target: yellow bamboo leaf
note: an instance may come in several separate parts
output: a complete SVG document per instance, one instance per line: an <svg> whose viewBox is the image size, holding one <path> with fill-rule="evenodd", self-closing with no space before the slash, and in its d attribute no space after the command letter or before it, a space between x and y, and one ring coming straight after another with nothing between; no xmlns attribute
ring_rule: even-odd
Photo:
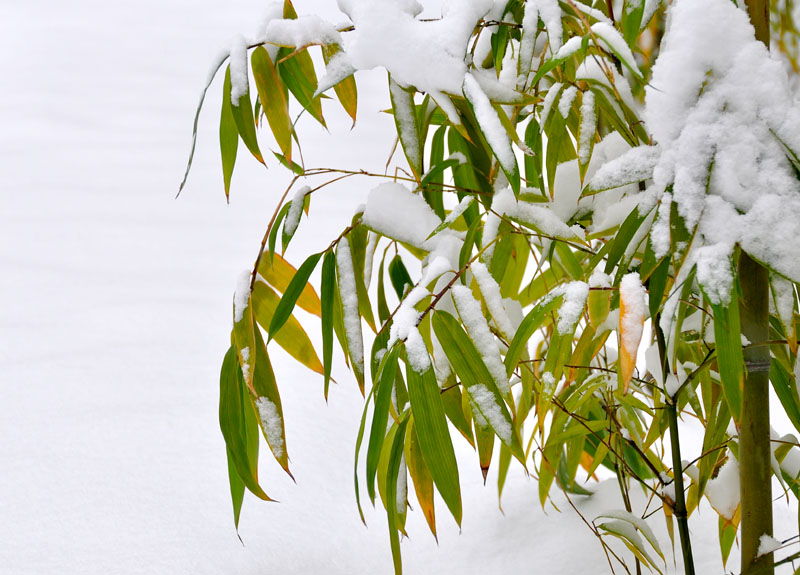
<svg viewBox="0 0 800 575"><path fill-rule="evenodd" d="M258 272L261 277L271 286L281 293L284 293L295 274L297 270L277 253L274 253L271 262L269 257L263 257L259 263ZM308 283L300 295L296 303L300 308L316 316L321 317L321 306L320 299L312 285Z"/></svg>
<svg viewBox="0 0 800 575"><path fill-rule="evenodd" d="M310 369L320 374L324 373L322 364L307 334L298 321L294 316L290 317L278 332L273 335L273 339L295 359ZM253 314L257 322L263 329L267 330L281 297L264 282L257 282L252 295Z"/></svg>

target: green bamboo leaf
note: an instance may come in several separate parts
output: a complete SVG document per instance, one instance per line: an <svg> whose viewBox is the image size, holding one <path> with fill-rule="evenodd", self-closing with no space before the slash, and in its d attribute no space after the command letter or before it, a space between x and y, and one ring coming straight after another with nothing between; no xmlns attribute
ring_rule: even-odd
<svg viewBox="0 0 800 575"><path fill-rule="evenodd" d="M454 451L440 395L440 391L432 367L429 366L422 374L409 367L407 369L408 393L423 457L439 492L456 521L460 526L462 514L461 496L458 469Z"/></svg>
<svg viewBox="0 0 800 575"><path fill-rule="evenodd" d="M268 329L269 339L273 337L290 317L299 298L308 285L308 281L310 276L322 255L322 253L317 253L308 257L296 272L286 289L274 313Z"/></svg>
<svg viewBox="0 0 800 575"><path fill-rule="evenodd" d="M260 163L265 164L262 154L259 148L256 132L253 106L251 104L249 87L248 85L246 91L240 95L238 102L231 101L231 109L239 135L246 146L251 153Z"/></svg>
<svg viewBox="0 0 800 575"><path fill-rule="evenodd" d="M281 63L276 66L283 83L306 111L324 127L327 127L323 115L320 95L314 96L317 89L317 78L312 59L305 46L296 51L286 48L281 48L278 53L277 60Z"/></svg>
<svg viewBox="0 0 800 575"><path fill-rule="evenodd" d="M279 255L275 254L272 259L261 258L258 268L258 274L264 278L268 284L274 288L280 293L286 293L292 280L298 272L289 262ZM305 311L319 317L321 313L319 297L311 284L307 283L302 289L296 301L296 305Z"/></svg>
<svg viewBox="0 0 800 575"><path fill-rule="evenodd" d="M238 132L232 110L231 99L231 90L230 67L226 71L223 87L222 106L219 131L220 147L226 199L229 199L229 194L231 179L236 159L238 147Z"/></svg>
<svg viewBox="0 0 800 575"><path fill-rule="evenodd" d="M282 405L274 373L260 329L255 329L254 352L256 356L255 369L253 377L253 389L255 393L254 403L258 411L260 427L269 446L275 458L287 474L292 477L288 464L288 458Z"/></svg>
<svg viewBox="0 0 800 575"><path fill-rule="evenodd" d="M360 493L358 477L358 468L360 451L363 439L369 405L372 399L375 389L373 387L367 396L363 410L355 446L355 451L353 460L354 464L354 487L357 506L362 523L366 526L366 522L360 499ZM327 399L327 388L326 390L326 401Z"/></svg>
<svg viewBox="0 0 800 575"><path fill-rule="evenodd" d="M498 505L502 512L502 506L501 499L511 461L511 453L509 447L501 443L500 447L500 451L498 459L498 481L497 485L498 491Z"/></svg>
<svg viewBox="0 0 800 575"><path fill-rule="evenodd" d="M455 317L444 311L436 311L433 315L433 328L451 365L470 396L472 406L482 420L477 427L489 427L507 445L511 448L512 452L523 463L525 459L519 437L514 433L512 420L494 379L474 344ZM480 436L476 427L476 434L480 451Z"/></svg>
<svg viewBox="0 0 800 575"><path fill-rule="evenodd" d="M192 141L188 160L184 175L179 187L178 195L180 194L186 183L190 172L196 147L197 132L200 114L206 94L217 73L229 56L226 52L212 67L212 72L210 73L206 84L201 94L195 113L193 122Z"/></svg>
<svg viewBox="0 0 800 575"><path fill-rule="evenodd" d="M400 255L398 253L390 262L388 270L389 271L390 279L399 300L402 300L405 294L406 289L411 289L414 285Z"/></svg>
<svg viewBox="0 0 800 575"><path fill-rule="evenodd" d="M395 575L402 575L402 565L398 527L398 511L396 503L398 478L400 470L406 429L408 418L404 416L398 424L391 446L385 485L387 516Z"/></svg>
<svg viewBox="0 0 800 575"><path fill-rule="evenodd" d="M287 216L290 206L290 202L286 202L279 212L274 223L268 239L268 253L270 256L270 260L272 260L274 256L277 239L278 231L282 222Z"/></svg>
<svg viewBox="0 0 800 575"><path fill-rule="evenodd" d="M554 298L547 298L539 303L525 316L509 346L505 359L506 372L510 378L526 349L527 343L534 333L553 310L562 303L563 296L558 296Z"/></svg>
<svg viewBox="0 0 800 575"><path fill-rule="evenodd" d="M235 528L238 534L238 528L241 510L244 498L245 486L243 481L236 470L234 459L230 451L226 446L226 451L229 479L229 483L233 508Z"/></svg>
<svg viewBox="0 0 800 575"><path fill-rule="evenodd" d="M436 129L431 140L431 148L428 171L424 174L420 184L424 198L441 220L445 218L442 186L444 182L443 171L448 167L444 158L444 139L447 127L443 125ZM454 162L453 167L459 163Z"/></svg>
<svg viewBox="0 0 800 575"><path fill-rule="evenodd" d="M370 498L374 504L375 494L375 479L380 455L386 431L392 392L394 385L400 348L394 346L391 351L387 352L382 361L375 391L375 402L367 452L366 465L366 473L367 487Z"/></svg>
<svg viewBox="0 0 800 575"><path fill-rule="evenodd" d="M226 354L223 361L220 379L220 395L219 416L220 426L228 452L238 475L246 487L259 498L268 501L272 501L258 484L257 471L257 462L251 458L252 450L249 450L248 433L252 431L248 429L246 416L247 410L252 410L245 387L235 349L231 347Z"/></svg>
<svg viewBox="0 0 800 575"><path fill-rule="evenodd" d="M296 175L300 176L304 175L305 172L302 166L299 165L293 161L288 160L285 156L276 152L272 153L282 166L291 171Z"/></svg>
<svg viewBox="0 0 800 575"><path fill-rule="evenodd" d="M612 246L608 255L605 270L605 274L610 274L620 261L632 240L634 235L646 218L647 214L639 214L638 206L628 215L620 227L612 242Z"/></svg>
<svg viewBox="0 0 800 575"><path fill-rule="evenodd" d="M335 262L335 257L333 251L327 251L323 260L321 276L321 292L322 296L321 303L321 314L323 349L324 381L325 396L326 398L330 380L332 360L333 343L334 311L334 300L336 293Z"/></svg>
<svg viewBox="0 0 800 575"><path fill-rule="evenodd" d="M307 334L298 321L294 316L290 316L278 333L270 334L275 341L295 359L310 369L320 374L324 373L322 364ZM262 328L268 329L280 301L280 296L266 284L260 281L255 284L252 299L255 319Z"/></svg>
<svg viewBox="0 0 800 575"><path fill-rule="evenodd" d="M385 252L379 266L378 274L377 297L378 317L382 326L386 323L390 316L390 313L386 299L385 288L384 270L385 262Z"/></svg>
<svg viewBox="0 0 800 575"><path fill-rule="evenodd" d="M776 393L788 417L797 430L800 431L800 406L798 406L797 393L794 380L781 362L774 358L771 361L770 374L769 378Z"/></svg>
<svg viewBox="0 0 800 575"><path fill-rule="evenodd" d="M742 406L742 388L744 380L744 369L737 289L732 289L730 302L726 305L720 304L711 304L714 318L714 330L719 370L723 389L731 414L736 422L740 421Z"/></svg>
<svg viewBox="0 0 800 575"><path fill-rule="evenodd" d="M259 46L252 54L251 61L254 78L266 117L276 141L286 159L290 162L292 153L291 142L293 129L285 93L276 69L267 51L263 46Z"/></svg>

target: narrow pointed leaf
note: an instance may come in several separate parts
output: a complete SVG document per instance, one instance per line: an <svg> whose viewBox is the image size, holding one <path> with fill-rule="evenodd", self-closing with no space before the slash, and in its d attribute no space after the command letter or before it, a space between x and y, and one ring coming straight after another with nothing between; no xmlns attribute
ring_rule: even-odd
<svg viewBox="0 0 800 575"><path fill-rule="evenodd" d="M254 50L251 59L254 78L266 117L276 141L287 161L291 161L292 152L291 148L292 130L292 123L289 115L288 102L277 71L266 49L261 46Z"/></svg>
<svg viewBox="0 0 800 575"><path fill-rule="evenodd" d="M190 152L185 171L184 176L180 184L178 194L180 194L186 183L190 172L196 147L197 133L199 118L207 91L216 76L216 74L223 64L229 58L226 52L213 67L206 84L201 94L196 110L193 122L192 141Z"/></svg>
<svg viewBox="0 0 800 575"><path fill-rule="evenodd" d="M224 181L226 199L229 198L230 185L237 154L239 137L232 109L231 98L231 88L230 71L229 67L226 71L223 87L222 105L219 131L220 147Z"/></svg>
<svg viewBox="0 0 800 575"><path fill-rule="evenodd" d="M271 286L281 293L286 293L293 279L298 272L295 268L280 255L275 254L271 262L266 258L262 258L258 268L258 272L266 281ZM305 311L317 316L321 316L320 300L313 286L307 282L296 299L296 305Z"/></svg>
<svg viewBox="0 0 800 575"><path fill-rule="evenodd" d="M309 287L308 280L323 253L317 253L308 257L295 274L286 289L277 307L270 323L268 331L271 339L291 316L293 309L300 296L307 287Z"/></svg>
<svg viewBox="0 0 800 575"><path fill-rule="evenodd" d="M454 316L446 312L436 311L433 316L433 328L452 367L469 394L472 406L482 417L479 427L489 426L502 441L511 448L513 454L521 461L525 460L520 441L514 431L511 417L491 374L474 344Z"/></svg>
<svg viewBox="0 0 800 575"><path fill-rule="evenodd" d="M237 102L232 101L231 109L239 135L252 155L261 163L265 163L257 140L253 107L251 104L249 86Z"/></svg>
<svg viewBox="0 0 800 575"><path fill-rule="evenodd" d="M291 315L277 334L271 334L272 338L293 357L308 368L323 375L323 366L307 334L295 317ZM253 304L255 320L267 331L280 301L280 296L263 282L257 282L253 294Z"/></svg>
<svg viewBox="0 0 800 575"><path fill-rule="evenodd" d="M253 380L253 387L255 394L254 402L258 413L260 426L267 442L275 458L284 470L291 476L288 465L288 459L282 405L273 369L260 330L255 329L255 344L256 362Z"/></svg>
<svg viewBox="0 0 800 575"><path fill-rule="evenodd" d="M409 398L420 443L421 452L437 488L456 521L460 526L462 515L462 508L458 468L436 378L430 366L421 374L410 367L406 370L407 376Z"/></svg>
<svg viewBox="0 0 800 575"><path fill-rule="evenodd" d="M398 527L398 513L397 506L393 504L397 499L397 486L403 452L406 427L408 419L404 417L398 425L397 430L394 436L389 457L385 488L387 504L387 516L395 575L402 575L402 565Z"/></svg>
<svg viewBox="0 0 800 575"><path fill-rule="evenodd" d="M334 91L346 113L353 119L353 126L356 122L357 106L357 88L354 76L351 75L334 85ZM342 49L336 45L323 46L323 57L326 64Z"/></svg>
<svg viewBox="0 0 800 575"><path fill-rule="evenodd" d="M548 300L545 300L536 305L524 318L511 342L505 358L506 373L510 377L520 360L527 347L527 343L534 333L542 324L551 312L560 305L563 298L562 295Z"/></svg>
<svg viewBox="0 0 800 575"><path fill-rule="evenodd" d="M714 330L718 360L718 365L723 389L731 414L736 422L740 421L742 406L742 388L744 381L744 366L737 289L732 289L731 294L731 300L728 305L716 304L711 304L714 318Z"/></svg>
<svg viewBox="0 0 800 575"><path fill-rule="evenodd" d="M336 294L335 263L335 257L332 251L328 251L324 256L322 268L321 291L322 295L321 316L323 348L324 382L325 395L326 399L330 380L332 362L335 294Z"/></svg>
<svg viewBox="0 0 800 575"><path fill-rule="evenodd" d="M436 537L436 530L433 483L432 478L422 455L415 427L412 422L407 433L405 451L406 464L414 485L416 496L432 534Z"/></svg>
<svg viewBox="0 0 800 575"><path fill-rule="evenodd" d="M231 347L224 358L220 378L220 396L219 415L220 427L231 459L238 475L246 487L259 498L269 501L271 500L258 484L257 473L257 462L251 458L251 453L248 449L248 433L252 431L247 425L246 411L253 410L248 400L235 349Z"/></svg>
<svg viewBox="0 0 800 575"><path fill-rule="evenodd" d="M375 495L375 479L380 455L387 427L392 391L394 386L400 347L395 347L385 355L379 373L375 395L375 402L367 452L366 465L366 474L367 488L370 498L374 503Z"/></svg>

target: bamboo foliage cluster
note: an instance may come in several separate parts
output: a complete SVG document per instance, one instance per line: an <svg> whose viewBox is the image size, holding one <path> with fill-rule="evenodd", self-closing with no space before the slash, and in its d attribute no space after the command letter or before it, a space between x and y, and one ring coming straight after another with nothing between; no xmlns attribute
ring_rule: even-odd
<svg viewBox="0 0 800 575"><path fill-rule="evenodd" d="M475 23L463 93L430 94L388 79L391 105L406 166L391 175L304 166L293 109L325 126L322 100L335 99L355 123L358 93L352 69L335 77L330 90L320 94L321 67L347 50L337 43L273 46L261 41L247 47L255 92L232 95L233 59L225 66L219 136L226 197L241 141L257 162L267 162L256 131L272 133L275 160L295 175L268 225L252 272L243 276L234 296L232 342L222 364L219 421L226 444L236 527L245 491L270 501L258 478L260 434L285 472L290 473L281 398L267 349L272 340L321 378L327 397L335 346L342 354L366 400L356 447L356 494L385 506L396 573L402 570L400 551L411 487L433 535L437 532L434 490L459 525L462 518L461 492L453 442L467 440L485 477L491 465L497 466L500 495L511 464L519 465L536 478L542 506L553 492L590 495L587 483L601 468L618 479L623 506L587 523L606 550L611 568L664 570L666 554L643 517L660 508L674 547L674 522L687 572L693 568L687 521L725 466L736 464L746 362L753 344L742 340L739 279L735 279L729 302L706 295L689 252L698 235L674 205L667 205L669 251L659 255L650 232L661 206L644 209L630 199L652 179L652 163L633 164L623 179L594 178L614 147L646 149L653 142L639 114L664 29L666 7L657 2L625 1L615 14L605 2L509 0L499 18ZM419 242L395 235L363 212L323 251L311 255L296 269L282 256L315 195L344 178L383 178L384 191L438 221ZM770 271L772 307L767 338L769 381L791 423L800 431L800 400L795 382L798 312L795 280ZM800 497L800 483L790 462L796 439L773 444L774 472L788 494ZM703 426L702 454L684 467L677 432L683 418ZM726 562L739 529L741 510L735 505L718 511L720 551ZM575 208L565 222L552 216L569 184L558 176L577 173ZM298 307L318 317L322 335L321 358L294 313ZM437 271L435 248L447 240L457 246L449 266ZM647 509L635 509L629 501L632 489L644 490L650 502ZM781 26L782 13L773 22L787 51L794 28ZM625 210L598 212L604 194ZM557 22L534 7L545 4L558 6ZM290 0L284 0L283 19L298 19ZM648 372L636 361L639 349L648 349ZM614 550L609 539L621 542L634 559ZM317 291L308 280L319 267L322 281ZM514 90L496 80L503 75L517 78ZM423 265L420 278L409 272L415 260ZM488 36L490 47L483 55L477 48ZM730 265L747 255L737 247ZM661 317L674 317L666 333Z"/></svg>

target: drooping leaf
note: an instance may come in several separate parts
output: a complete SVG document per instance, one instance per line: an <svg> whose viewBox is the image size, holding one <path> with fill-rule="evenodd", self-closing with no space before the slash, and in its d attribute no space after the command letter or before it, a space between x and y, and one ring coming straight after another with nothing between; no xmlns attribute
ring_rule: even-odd
<svg viewBox="0 0 800 575"><path fill-rule="evenodd" d="M436 538L436 532L434 498L433 481L422 454L416 430L412 422L406 435L405 456L408 472L412 479L419 504L432 533Z"/></svg>
<svg viewBox="0 0 800 575"><path fill-rule="evenodd" d="M279 254L275 254L271 261L264 257L259 263L258 272L266 281L267 283L281 293L287 293L290 285L299 272ZM310 283L306 283L295 300L297 305L303 310L319 317L321 316L321 310L320 299L313 287Z"/></svg>
<svg viewBox="0 0 800 575"><path fill-rule="evenodd" d="M231 109L239 135L246 146L251 153L260 163L265 164L262 154L260 150L256 134L254 114L254 110L251 102L249 86L246 86L245 92L239 96L239 100L235 101L231 100Z"/></svg>
<svg viewBox="0 0 800 575"><path fill-rule="evenodd" d="M379 377L376 382L373 418L370 431L366 463L366 473L367 487L370 498L374 503L375 495L374 488L379 459L386 431L392 392L394 385L400 348L395 347L385 355L379 372Z"/></svg>
<svg viewBox="0 0 800 575"><path fill-rule="evenodd" d="M267 51L263 46L259 46L253 52L251 59L253 74L254 78L266 117L276 141L287 161L291 161L292 152L291 143L293 129L284 89L277 71Z"/></svg>
<svg viewBox="0 0 800 575"><path fill-rule="evenodd" d="M351 75L334 85L334 91L346 113L352 118L354 126L356 121L357 105L357 89L354 77ZM323 57L326 64L342 49L337 45L328 45L323 47Z"/></svg>
<svg viewBox="0 0 800 575"><path fill-rule="evenodd" d="M727 305L711 303L714 319L714 330L719 370L723 389L731 414L736 422L740 421L742 406L742 387L744 383L744 366L737 289L732 289L731 294L731 300Z"/></svg>
<svg viewBox="0 0 800 575"><path fill-rule="evenodd" d="M408 418L402 418L397 426L397 430L394 436L389 454L385 488L387 504L387 515L395 575L402 575L402 564L399 541L398 512L397 506L392 504L397 501L398 476L401 469L401 462L403 455L403 449Z"/></svg>
<svg viewBox="0 0 800 575"><path fill-rule="evenodd" d="M265 438L275 458L287 474L292 476L288 466L288 453L286 447L286 439L282 405L274 373L267 351L266 347L259 329L255 329L254 351L256 358L253 380L253 389L255 393L254 402L257 409L261 428Z"/></svg>
<svg viewBox="0 0 800 575"><path fill-rule="evenodd" d="M247 397L247 393L237 358L236 350L231 346L224 358L220 378L220 397L219 416L220 426L229 455L233 462L236 471L245 486L258 497L267 501L271 500L259 485L257 475L257 453L254 461L252 457L252 449L248 449L249 445L248 434L255 430L247 425L246 411L253 409Z"/></svg>
<svg viewBox="0 0 800 575"><path fill-rule="evenodd" d="M438 490L456 521L460 526L462 515L461 495L458 469L454 451L435 375L431 366L421 374L410 367L407 370L408 394L423 457Z"/></svg>
<svg viewBox="0 0 800 575"><path fill-rule="evenodd" d="M280 331L269 335L295 359L310 369L323 375L323 366L307 334L298 321L294 316L289 316ZM267 331L280 301L280 296L266 284L262 282L256 282L252 298L255 318L259 325Z"/></svg>
<svg viewBox="0 0 800 575"><path fill-rule="evenodd" d="M219 132L220 147L224 181L226 199L229 198L230 184L237 154L239 137L232 109L231 100L231 90L230 67L226 71L223 87L222 104Z"/></svg>
<svg viewBox="0 0 800 575"><path fill-rule="evenodd" d="M293 52L287 48L280 48L277 58L278 63L277 68L281 80L304 109L324 127L326 126L322 110L320 95L314 96L317 89L317 79L312 59L306 48L297 47L301 49Z"/></svg>
<svg viewBox="0 0 800 575"><path fill-rule="evenodd" d="M505 359L505 363L507 375L510 377L526 349L528 341L536 330L540 327L543 322L554 309L561 304L564 296L558 296L553 298L544 300L538 304L525 316L509 346Z"/></svg>
<svg viewBox="0 0 800 575"><path fill-rule="evenodd" d="M436 311L433 315L433 324L434 330L451 365L469 394L473 408L478 411L483 420L479 427L488 427L507 445L511 448L513 454L521 461L525 460L519 438L514 432L511 417L491 374L474 344L455 317L444 311Z"/></svg>
<svg viewBox="0 0 800 575"><path fill-rule="evenodd" d="M309 287L308 280L323 253L317 253L308 257L300 267L293 277L286 289L274 313L268 329L270 340L275 335L289 318L290 318L295 305L302 293Z"/></svg>
<svg viewBox="0 0 800 575"><path fill-rule="evenodd" d="M192 164L196 146L197 132L200 114L206 94L218 71L222 66L226 59L230 56L226 53L220 57L218 61L212 66L212 71L209 75L207 82L201 94L195 113L193 122L192 141L190 152L185 171L184 176L179 186L178 195L180 194L187 181Z"/></svg>

